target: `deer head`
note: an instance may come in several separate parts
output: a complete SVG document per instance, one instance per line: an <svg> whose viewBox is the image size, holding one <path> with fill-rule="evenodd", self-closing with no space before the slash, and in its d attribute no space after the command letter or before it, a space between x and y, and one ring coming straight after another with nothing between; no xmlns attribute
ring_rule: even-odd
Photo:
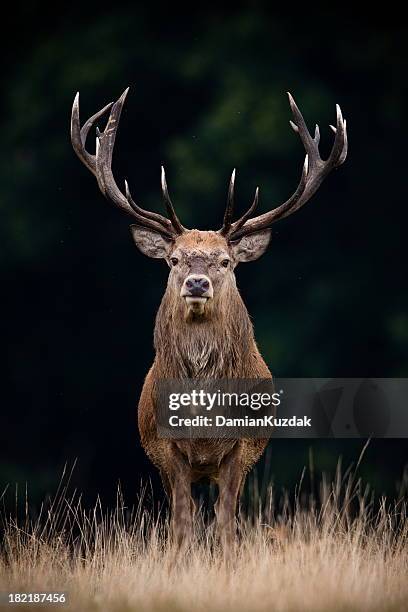
<svg viewBox="0 0 408 612"><path fill-rule="evenodd" d="M235 169L232 174L229 186L227 202L222 228L217 231L188 230L179 221L169 195L164 169L161 174L162 193L168 217L141 208L133 200L126 180L124 194L117 186L111 168L113 150L120 117L128 89L120 97L115 103L110 103L86 121L81 129L79 115L79 92L76 96L72 107L71 138L74 150L87 168L95 175L100 189L107 199L133 217L136 223L130 226L133 238L138 248L148 257L165 259L170 268L168 289L183 304L187 316L204 316L214 310L214 305L221 299L226 288L235 285L234 269L238 263L255 260L265 252L270 239L272 224L296 211L311 198L330 171L343 163L347 154L347 139L346 124L338 104L336 127L330 126L336 135L328 160L322 160L319 151L320 132L317 124L313 138L292 96L288 94L293 117L290 124L301 140L306 152L301 178L293 195L284 203L266 213L252 217L258 203L259 191L257 187L252 205L237 221L233 220ZM94 123L110 109L110 113L104 132L96 131L96 154L91 154L85 148L87 136Z"/></svg>

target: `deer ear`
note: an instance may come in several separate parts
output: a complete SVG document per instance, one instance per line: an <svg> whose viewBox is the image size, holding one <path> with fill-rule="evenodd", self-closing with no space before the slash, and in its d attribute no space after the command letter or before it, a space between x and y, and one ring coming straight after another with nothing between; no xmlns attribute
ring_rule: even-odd
<svg viewBox="0 0 408 612"><path fill-rule="evenodd" d="M164 258L168 257L172 245L172 241L163 237L162 235L155 231L138 225L131 225L130 227L133 238L136 245L142 253L151 258Z"/></svg>
<svg viewBox="0 0 408 612"><path fill-rule="evenodd" d="M264 253L268 246L271 235L271 229L266 229L244 236L240 239L231 243L234 259L238 262L246 262L256 260Z"/></svg>

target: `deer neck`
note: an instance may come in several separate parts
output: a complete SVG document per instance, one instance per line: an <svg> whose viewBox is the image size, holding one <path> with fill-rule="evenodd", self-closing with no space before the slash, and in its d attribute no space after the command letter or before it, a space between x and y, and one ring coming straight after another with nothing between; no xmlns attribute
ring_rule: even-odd
<svg viewBox="0 0 408 612"><path fill-rule="evenodd" d="M222 295L213 300L203 316L195 318L187 315L187 307L181 299L168 288L163 298L157 315L154 336L156 355L155 365L159 376L165 378L230 378L251 376L250 357L258 353L254 338L253 329L247 310L237 289L235 285L225 289Z"/></svg>

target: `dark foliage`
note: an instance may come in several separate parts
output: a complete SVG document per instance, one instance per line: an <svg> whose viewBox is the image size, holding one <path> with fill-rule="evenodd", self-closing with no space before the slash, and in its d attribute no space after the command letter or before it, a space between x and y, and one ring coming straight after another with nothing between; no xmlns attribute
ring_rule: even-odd
<svg viewBox="0 0 408 612"><path fill-rule="evenodd" d="M290 114L285 91L294 93L310 126L319 121L322 132L322 150L328 152L337 101L348 121L350 151L347 163L329 177L314 199L294 216L275 225L270 251L259 261L238 270L239 285L254 321L258 343L273 373L279 376L407 376L408 325L406 282L406 92L407 30L398 21L326 11L314 14L275 13L260 1L228 12L197 9L194 15L178 16L151 4L96 11L58 6L59 14L50 14L34 2L21 5L3 22L2 159L0 174L2 305L2 414L0 430L0 494L6 482L28 482L35 500L54 488L64 463L79 457L74 482L92 502L97 491L108 501L115 497L117 479L121 479L126 498L131 498L141 478L156 476L138 444L136 406L143 379L151 361L154 318L168 275L165 264L144 258L132 245L126 217L105 202L91 176L74 155L69 140L69 111L76 91L80 89L82 117L87 117L131 85L118 136L114 166L120 184L128 177L135 200L150 208L160 210L160 163L165 163L171 195L186 226L219 227L231 168L237 167L238 206L246 207L259 184L263 211L287 198L297 183L304 151L288 124ZM406 459L407 443L402 441L373 441L361 469L378 492L394 490ZM309 441L274 442L272 458L277 485L292 488L308 458ZM347 462L358 454L363 442L323 441L313 444L315 469L332 472L340 452Z"/></svg>

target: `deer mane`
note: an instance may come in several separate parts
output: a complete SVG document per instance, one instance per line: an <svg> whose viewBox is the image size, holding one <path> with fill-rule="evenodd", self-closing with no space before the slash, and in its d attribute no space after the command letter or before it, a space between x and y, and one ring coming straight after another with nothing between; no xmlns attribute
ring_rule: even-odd
<svg viewBox="0 0 408 612"><path fill-rule="evenodd" d="M176 293L168 286L157 314L154 336L156 353L156 365L160 376L167 378L215 378L250 377L250 360L247 356L256 352L253 328L249 315L235 284L231 282L225 288L212 302L207 316L193 320L186 318L185 306Z"/></svg>

